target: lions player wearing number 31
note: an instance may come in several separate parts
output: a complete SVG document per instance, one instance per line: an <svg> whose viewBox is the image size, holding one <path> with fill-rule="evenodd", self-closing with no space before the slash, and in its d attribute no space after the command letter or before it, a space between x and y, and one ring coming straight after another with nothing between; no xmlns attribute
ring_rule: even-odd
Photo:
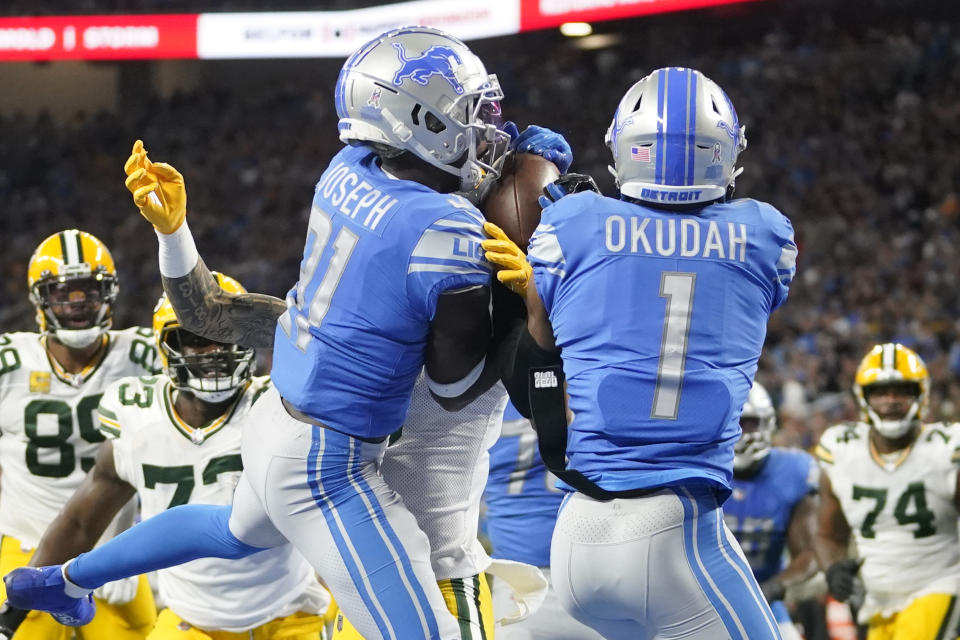
<svg viewBox="0 0 960 640"><path fill-rule="evenodd" d="M720 506L731 491L734 446L740 433L739 418L755 373L770 313L786 300L797 251L790 222L772 206L751 199L731 199L738 155L746 146L743 130L727 94L698 71L682 68L658 69L626 91L607 133L620 199L588 191L561 196L545 208L526 257L505 238L484 242L488 260L505 267L497 277L525 295L529 330L518 338L514 371L504 379L516 407L529 406L542 445L557 432L566 436L567 469L557 470L570 492L562 503L552 539L550 577L563 608L610 640L730 638L756 640L780 637L776 622L735 539L724 524ZM540 377L527 392L530 362L550 368L557 378ZM561 375L566 378L572 422L565 424ZM551 386L558 391L546 406L541 399Z"/></svg>
<svg viewBox="0 0 960 640"><path fill-rule="evenodd" d="M157 230L164 287L185 328L206 338L249 346L273 346L272 386L252 408L242 442L244 470L230 508L209 508L202 524L178 506L141 523L115 544L79 556L70 565L16 573L5 578L12 599L71 616L90 615L84 592L116 576L206 556L237 557L290 542L302 552L326 582L344 614L366 640L384 638L456 640L484 635L475 603L448 607L447 601L482 595L483 584L442 592L431 559L431 540L382 471L388 436L402 425L419 374L439 407L456 410L480 398L498 379L490 310L490 267L480 249L483 216L459 190L475 190L497 174L497 159L508 147L553 157L567 168L570 148L560 135L534 126L514 137L500 120L498 80L461 41L430 27L404 27L383 33L359 49L343 66L335 90L339 137L346 145L332 160L313 191L301 273L284 301L257 294L230 294L217 285L198 254L186 223L186 195L183 178L172 166L152 162L139 142L124 167L135 204ZM142 538L150 554L118 558L125 545ZM463 531L475 527L476 509L464 508ZM175 545L161 533L174 522L179 535ZM476 563L458 568L483 570L485 558L477 551ZM477 462L485 449L475 448L470 468ZM420 468L411 471L424 477L435 469ZM487 431L478 429L480 445Z"/></svg>

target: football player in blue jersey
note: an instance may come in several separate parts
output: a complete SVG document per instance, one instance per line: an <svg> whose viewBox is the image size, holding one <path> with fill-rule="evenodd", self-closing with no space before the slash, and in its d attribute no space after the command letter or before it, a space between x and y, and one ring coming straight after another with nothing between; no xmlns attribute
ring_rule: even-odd
<svg viewBox="0 0 960 640"><path fill-rule="evenodd" d="M776 414L768 393L760 383L754 382L740 417L742 434L734 449L734 477L731 497L723 504L724 520L736 537L742 548L779 625L783 640L800 640L801 636L792 622L783 601L787 588L805 581L816 573L817 567L813 546L815 533L819 468L813 456L801 450L770 446L772 435L776 428ZM790 562L785 566L783 561L785 547L789 552Z"/></svg>
<svg viewBox="0 0 960 640"><path fill-rule="evenodd" d="M544 465L537 447L537 436L529 420L525 418L511 404L505 409L501 436L490 450L490 470L484 497L487 508L487 531L492 548L493 565L487 572L496 575L493 584L494 612L498 620L504 620L496 633L497 640L602 640L598 633L574 619L561 606L550 588L538 609L527 618L515 620L523 610L523 602L517 602L514 589L508 584L515 562L540 567L549 583L550 543L563 493L556 485L557 479Z"/></svg>
<svg viewBox="0 0 960 640"><path fill-rule="evenodd" d="M589 190L556 198L545 208L526 257L495 225L484 226L491 238L483 244L489 260L502 267L497 277L526 297L527 327L517 338L513 362L507 366L505 381L516 406L530 409L545 461L571 491L564 499L552 539L551 570L554 587L565 609L609 639L726 637L755 640L781 637L774 617L735 538L723 522L721 505L731 491L734 446L740 435L739 415L753 381L770 313L785 301L794 272L797 250L790 221L768 203L732 198L738 154L746 147L744 131L728 96L701 72L683 67L656 70L628 89L607 132L620 198L608 198ZM569 412L564 409L564 390L569 396Z"/></svg>
<svg viewBox="0 0 960 640"><path fill-rule="evenodd" d="M109 549L80 556L67 565L22 572L7 577L11 602L51 611L70 624L89 616L86 592L105 581L205 556L241 557L290 540L308 559L329 586L341 609L365 638L459 638L482 633L473 622L463 628L448 610L431 568L429 540L379 471L388 436L401 425L417 375L425 368L429 389L443 408L456 409L482 393L496 380L489 308L491 270L480 249L482 216L468 199L452 192L476 189L495 174L496 157L507 147L538 152L567 169L570 147L554 132L531 126L515 139L499 124L500 83L462 42L430 27L409 27L388 31L357 50L345 63L335 87L340 136L347 146L335 156L315 187L300 277L284 301L257 294L232 295L221 290L200 258L185 222L186 198L182 176L170 165L150 162L139 140L124 170L136 204L158 232L164 286L184 328L211 339L274 348L272 376L275 387L259 400L243 439L244 471L231 508L191 506L168 510L136 527Z"/></svg>

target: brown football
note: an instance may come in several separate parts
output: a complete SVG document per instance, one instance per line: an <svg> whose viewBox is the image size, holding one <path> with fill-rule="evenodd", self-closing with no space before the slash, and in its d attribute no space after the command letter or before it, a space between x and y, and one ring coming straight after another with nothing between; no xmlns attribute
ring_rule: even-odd
<svg viewBox="0 0 960 640"><path fill-rule="evenodd" d="M500 177L485 200L482 211L486 219L498 225L507 235L513 241L526 251L530 238L539 223L541 211L538 201L544 187L558 178L560 174L555 164L538 155L527 153L514 153L510 152L504 159Z"/></svg>

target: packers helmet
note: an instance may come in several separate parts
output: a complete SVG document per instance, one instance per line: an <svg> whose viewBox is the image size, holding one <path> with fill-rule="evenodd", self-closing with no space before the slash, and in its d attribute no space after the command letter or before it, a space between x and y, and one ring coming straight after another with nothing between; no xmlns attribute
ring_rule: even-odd
<svg viewBox="0 0 960 640"><path fill-rule="evenodd" d="M165 293L159 300L153 314L153 329L164 372L171 380L175 388L192 394L202 401L213 403L227 400L244 387L253 374L254 349L232 344L222 343L199 336L182 327ZM246 293L245 288L233 278L217 272L212 272L219 285L226 291L232 293ZM193 353L187 353L187 349L194 349Z"/></svg>
<svg viewBox="0 0 960 640"><path fill-rule="evenodd" d="M754 382L741 413L741 425L744 419L758 420L757 428L750 431L743 431L740 438L734 447L734 470L742 472L764 460L769 454L772 443L772 436L777 427L775 410L771 399L765 387L758 382Z"/></svg>
<svg viewBox="0 0 960 640"><path fill-rule="evenodd" d="M114 261L106 245L92 234L74 229L68 229L47 237L35 250L29 262L27 273L30 300L36 308L36 320L42 333L51 334L68 347L79 349L91 345L109 329L112 323L112 307L118 292L118 280Z"/></svg>
<svg viewBox="0 0 960 640"><path fill-rule="evenodd" d="M853 390L860 408L863 420L874 428L882 435L889 438L897 438L904 435L925 416L929 399L929 375L926 365L916 352L898 343L886 343L874 346L861 361L856 372ZM891 386L905 386L914 391L915 399L910 408L901 419L881 419L869 404L868 399L872 390Z"/></svg>

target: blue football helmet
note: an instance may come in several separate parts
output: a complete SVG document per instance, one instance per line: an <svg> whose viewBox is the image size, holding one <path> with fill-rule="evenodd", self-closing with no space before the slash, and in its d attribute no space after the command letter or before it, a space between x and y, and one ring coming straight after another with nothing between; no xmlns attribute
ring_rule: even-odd
<svg viewBox="0 0 960 640"><path fill-rule="evenodd" d="M707 203L725 197L742 170L735 167L737 157L746 147L745 128L740 123L731 101L718 85L696 70L677 67L657 69L633 85L622 98L606 135L605 142L612 152L615 164L610 169L622 194L634 199L664 205Z"/></svg>
<svg viewBox="0 0 960 640"><path fill-rule="evenodd" d="M411 26L388 31L360 48L345 63L338 78L335 95L341 141L348 143L371 143L410 152L434 166L460 177L462 189L473 189L484 178L495 177L496 154L503 155L510 137L501 127L499 103L503 96L497 77L488 73L479 58L461 41L437 29L420 26Z"/></svg>

